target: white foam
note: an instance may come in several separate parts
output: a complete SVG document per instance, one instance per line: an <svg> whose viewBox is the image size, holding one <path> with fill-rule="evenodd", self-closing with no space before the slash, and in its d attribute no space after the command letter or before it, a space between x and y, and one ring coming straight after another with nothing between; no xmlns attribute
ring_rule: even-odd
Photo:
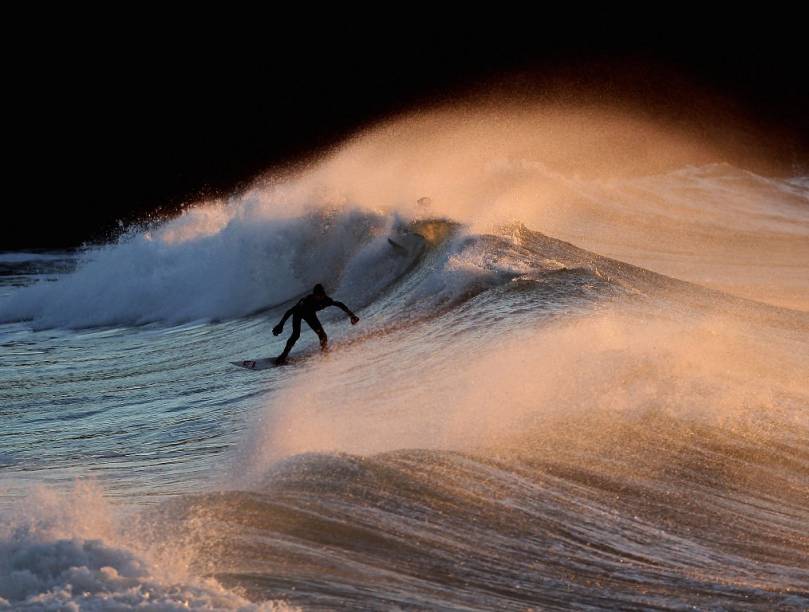
<svg viewBox="0 0 809 612"><path fill-rule="evenodd" d="M117 518L96 487L78 484L70 494L59 494L43 488L34 491L3 519L0 531L0 607L18 610L176 610L180 609L287 610L288 606L279 602L253 603L221 586L216 580L197 577L149 558L147 553L133 550L116 527Z"/></svg>
<svg viewBox="0 0 809 612"><path fill-rule="evenodd" d="M18 609L55 610L82 610L137 609L160 610L199 609L235 609L239 610L282 609L278 604L256 605L225 589L214 580L203 580L190 584L166 584L151 575L152 567L129 551L109 546L100 540L66 540L40 541L22 538L0 543L0 604Z"/></svg>
<svg viewBox="0 0 809 612"><path fill-rule="evenodd" d="M240 201L230 206L206 205L148 231L133 231L115 243L85 252L76 271L62 277L56 282L42 282L19 290L0 306L0 320L31 320L35 327L82 327L118 324L141 324L154 321L173 323L238 317L293 297L320 281L334 289L344 263L373 239L372 230L385 225L383 217L349 211L339 216L311 215L290 219L271 217L266 210Z"/></svg>

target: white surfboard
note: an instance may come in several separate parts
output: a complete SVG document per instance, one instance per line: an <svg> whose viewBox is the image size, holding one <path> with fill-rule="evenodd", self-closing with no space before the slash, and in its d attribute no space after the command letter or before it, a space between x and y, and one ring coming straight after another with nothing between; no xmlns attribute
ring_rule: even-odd
<svg viewBox="0 0 809 612"><path fill-rule="evenodd" d="M277 367L275 363L275 357L270 357L268 358L263 358L252 360L235 361L231 364L244 368L254 370L262 370ZM292 361L292 359L288 359L283 365L289 365Z"/></svg>

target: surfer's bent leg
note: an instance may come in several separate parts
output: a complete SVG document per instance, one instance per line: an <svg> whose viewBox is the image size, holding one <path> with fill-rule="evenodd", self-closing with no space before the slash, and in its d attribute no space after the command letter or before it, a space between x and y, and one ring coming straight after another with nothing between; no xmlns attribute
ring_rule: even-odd
<svg viewBox="0 0 809 612"><path fill-rule="evenodd" d="M300 335L301 323L301 317L299 313L294 313L293 316L292 329L292 333L288 339L285 348L281 355L276 358L276 363L281 363L286 360L287 356L298 339Z"/></svg>
<svg viewBox="0 0 809 612"><path fill-rule="evenodd" d="M328 337L316 315L313 314L305 319L307 323L318 336L320 341L321 351L328 351Z"/></svg>

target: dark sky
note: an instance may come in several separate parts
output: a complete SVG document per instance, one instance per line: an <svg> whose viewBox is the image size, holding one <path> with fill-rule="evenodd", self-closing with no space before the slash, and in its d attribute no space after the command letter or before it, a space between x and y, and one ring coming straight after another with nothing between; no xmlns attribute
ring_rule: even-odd
<svg viewBox="0 0 809 612"><path fill-rule="evenodd" d="M538 91L567 83L582 90L608 92L610 96L644 100L649 112L694 118L710 126L729 112L746 120L753 132L771 135L764 144L783 171L807 161L809 146L809 86L806 76L806 40L798 33L718 35L710 29L672 34L647 28L642 36L570 33L570 26L548 24L503 30L502 24L472 31L410 28L401 33L381 31L362 37L355 30L323 27L317 32L276 23L264 30L225 35L142 31L136 35L110 30L92 36L63 34L6 57L6 152L12 159L6 181L6 222L0 237L0 250L72 246L106 237L119 219L131 221L159 208L167 212L201 195L231 191L273 165L304 157L335 143L363 125L401 110L448 99L479 88L513 84ZM694 90L709 102L694 106Z"/></svg>

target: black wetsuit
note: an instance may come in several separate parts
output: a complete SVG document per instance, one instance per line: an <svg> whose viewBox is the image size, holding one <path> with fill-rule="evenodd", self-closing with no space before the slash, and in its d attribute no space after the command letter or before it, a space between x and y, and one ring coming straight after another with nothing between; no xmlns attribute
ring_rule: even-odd
<svg viewBox="0 0 809 612"><path fill-rule="evenodd" d="M300 336L301 320L304 320L319 337L321 350L326 351L328 338L316 314L319 311L331 306L335 306L341 309L351 317L355 316L342 302L336 301L327 296L319 300L313 293L302 299L294 306L285 313L278 327L282 327L289 316L293 318L293 328L284 350L277 360L283 362Z"/></svg>

